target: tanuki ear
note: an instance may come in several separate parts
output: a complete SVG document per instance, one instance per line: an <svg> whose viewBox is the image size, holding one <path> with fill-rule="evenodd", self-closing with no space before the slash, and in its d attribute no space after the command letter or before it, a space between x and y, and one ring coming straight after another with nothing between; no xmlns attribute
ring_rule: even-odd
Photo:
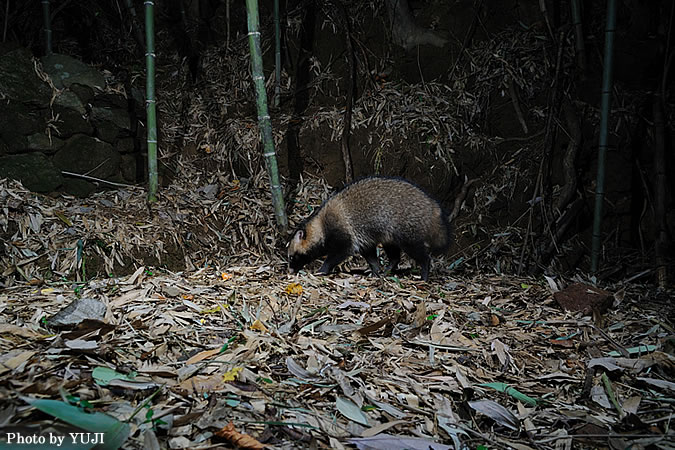
<svg viewBox="0 0 675 450"><path fill-rule="evenodd" d="M293 242L296 244L300 244L305 237L305 234L303 230L298 230L295 234L293 238Z"/></svg>

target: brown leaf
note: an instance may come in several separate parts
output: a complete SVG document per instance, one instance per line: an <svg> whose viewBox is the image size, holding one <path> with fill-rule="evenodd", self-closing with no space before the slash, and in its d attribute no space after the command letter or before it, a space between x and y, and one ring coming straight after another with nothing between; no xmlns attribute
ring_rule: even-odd
<svg viewBox="0 0 675 450"><path fill-rule="evenodd" d="M27 338L38 337L40 334L35 331L25 327L21 327L5 323L0 323L0 334L11 334Z"/></svg>
<svg viewBox="0 0 675 450"><path fill-rule="evenodd" d="M368 335L376 331L380 328L390 323L390 318L388 317L371 324L364 326L356 331L363 336Z"/></svg>
<svg viewBox="0 0 675 450"><path fill-rule="evenodd" d="M221 348L216 348L214 349L208 350L197 353L199 354L194 355L185 362L185 365L191 365L218 354L221 352Z"/></svg>
<svg viewBox="0 0 675 450"><path fill-rule="evenodd" d="M266 447L254 438L246 434L241 433L235 430L235 427L231 421L227 426L216 432L215 435L223 438L228 440L232 443L242 448L247 449L263 449Z"/></svg>

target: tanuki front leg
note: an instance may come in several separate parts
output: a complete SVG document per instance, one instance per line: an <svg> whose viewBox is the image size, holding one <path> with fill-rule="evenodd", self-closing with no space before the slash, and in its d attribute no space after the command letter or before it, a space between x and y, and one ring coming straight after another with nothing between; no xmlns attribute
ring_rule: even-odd
<svg viewBox="0 0 675 450"><path fill-rule="evenodd" d="M327 258L317 273L326 275L330 273L334 267L343 262L346 258L350 256L350 254L345 252L328 254Z"/></svg>

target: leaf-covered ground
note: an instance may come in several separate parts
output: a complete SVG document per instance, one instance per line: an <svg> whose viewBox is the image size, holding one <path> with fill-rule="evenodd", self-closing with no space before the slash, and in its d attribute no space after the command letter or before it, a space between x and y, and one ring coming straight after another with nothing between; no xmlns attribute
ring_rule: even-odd
<svg viewBox="0 0 675 450"><path fill-rule="evenodd" d="M674 448L675 370L672 294L628 282L606 285L607 300L585 312L566 312L552 294L573 280L521 279L468 268L448 269L454 261L437 259L429 283L422 282L414 267L385 278L370 277L361 259L330 276L287 275L280 237L276 237L263 184L222 178L210 180L197 189L167 188L160 203L149 213L140 190L108 192L86 201L63 197L57 199L30 194L18 184L0 181L2 237L0 311L0 438L69 436L67 422L103 434L110 446L123 442L125 448L204 448L241 446L247 448L519 448ZM299 189L301 204L318 205L324 189L314 179ZM166 269L166 246L180 247L187 270L178 272ZM165 268L144 265L138 254L156 252ZM591 287L578 283L571 295L581 302ZM86 267L97 257L101 275L92 278ZM124 261L127 275L114 276Z"/></svg>

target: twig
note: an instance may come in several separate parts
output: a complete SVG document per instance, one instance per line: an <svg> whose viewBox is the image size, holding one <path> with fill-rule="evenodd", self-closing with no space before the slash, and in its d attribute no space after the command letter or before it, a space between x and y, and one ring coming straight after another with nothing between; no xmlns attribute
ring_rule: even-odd
<svg viewBox="0 0 675 450"><path fill-rule="evenodd" d="M516 91L514 85L513 79L509 79L508 84L508 88L509 92L516 115L520 123L523 130L524 134L528 134L529 130L521 109Z"/></svg>
<svg viewBox="0 0 675 450"><path fill-rule="evenodd" d="M3 37L2 42L6 42L6 38L8 26L9 14L9 10L10 0L7 0L6 5L5 17L3 29Z"/></svg>
<svg viewBox="0 0 675 450"><path fill-rule="evenodd" d="M50 15L50 21L53 21L54 19L60 11L67 7L70 2L71 4L71 0L65 0L57 7L53 9Z"/></svg>
<svg viewBox="0 0 675 450"><path fill-rule="evenodd" d="M65 171L61 171L62 174L68 176L77 177L93 181L99 182L118 187L131 188L138 188L138 186L131 185L127 184L113 182L90 176L86 175L69 172Z"/></svg>
<svg viewBox="0 0 675 450"><path fill-rule="evenodd" d="M650 273L654 270L653 268L649 268L649 269L644 270L630 277L623 282L625 283L629 283L641 277Z"/></svg>
<svg viewBox="0 0 675 450"><path fill-rule="evenodd" d="M346 94L346 101L341 144L342 157L345 167L345 178L346 182L351 182L354 177L351 155L349 145L349 141L351 129L351 122L356 75L354 50L353 48L348 14L344 5L340 0L338 0L338 8L342 14L346 45L347 49L348 67L349 72L348 79L348 88Z"/></svg>
<svg viewBox="0 0 675 450"><path fill-rule="evenodd" d="M568 136L569 141L562 160L562 166L564 178L564 184L554 208L562 212L572 200L576 191L577 185L575 162L582 137L581 127L574 110L569 102L565 102L562 109L569 129Z"/></svg>
<svg viewBox="0 0 675 450"><path fill-rule="evenodd" d="M587 323L586 325L599 332L615 349L625 357L630 357L629 352L622 346L613 339L603 330L595 325L591 323Z"/></svg>
<svg viewBox="0 0 675 450"><path fill-rule="evenodd" d="M452 80L455 71L470 41L475 33L476 27L478 21L478 17L482 4L483 0L479 0L477 5L475 8L475 12L474 17L472 23L467 31L459 53L457 57L449 74L448 79Z"/></svg>
<svg viewBox="0 0 675 450"><path fill-rule="evenodd" d="M467 195L468 190L470 186L478 180L478 178L473 178L475 179L466 180L460 192L457 196L454 203L453 209L449 215L448 219L451 223L458 215L461 207Z"/></svg>
<svg viewBox="0 0 675 450"><path fill-rule="evenodd" d="M673 55L670 50L671 46L672 24L673 18L675 14L675 1L671 5L671 10L668 29L667 37L665 58L662 77L661 82L661 98L665 101L666 88L668 75Z"/></svg>
<svg viewBox="0 0 675 450"><path fill-rule="evenodd" d="M544 152L541 159L537 176L530 204L530 212L526 234L524 239L518 264L517 275L521 275L526 254L527 244L532 229L534 209L538 195L543 191L543 177L545 162L548 158L548 145L554 116L556 111L555 104L557 96L557 92L559 83L559 76L561 68L562 52L563 44L564 40L561 36L559 42L553 85L549 102L549 113L546 128L544 142ZM562 36L565 31L561 31Z"/></svg>
<svg viewBox="0 0 675 450"><path fill-rule="evenodd" d="M539 0L539 4L540 10L543 16L552 41L556 40L555 39L555 35L554 35L552 27L550 23L548 12L546 5L546 0Z"/></svg>
<svg viewBox="0 0 675 450"><path fill-rule="evenodd" d="M541 130L535 134L529 136L504 138L496 137L493 141L495 145L500 145L504 143L513 142L526 142L532 140L532 139L540 136L545 133L545 130Z"/></svg>
<svg viewBox="0 0 675 450"><path fill-rule="evenodd" d="M643 438L658 438L658 435L650 434L630 434L609 433L605 434L585 434L569 435L571 434L560 436L562 435L555 435L547 434L538 436L541 437L549 437L543 440L534 441L535 443L540 444L556 441L562 439L576 439L599 438L603 439L610 438L638 439ZM667 439L664 434L663 439Z"/></svg>

